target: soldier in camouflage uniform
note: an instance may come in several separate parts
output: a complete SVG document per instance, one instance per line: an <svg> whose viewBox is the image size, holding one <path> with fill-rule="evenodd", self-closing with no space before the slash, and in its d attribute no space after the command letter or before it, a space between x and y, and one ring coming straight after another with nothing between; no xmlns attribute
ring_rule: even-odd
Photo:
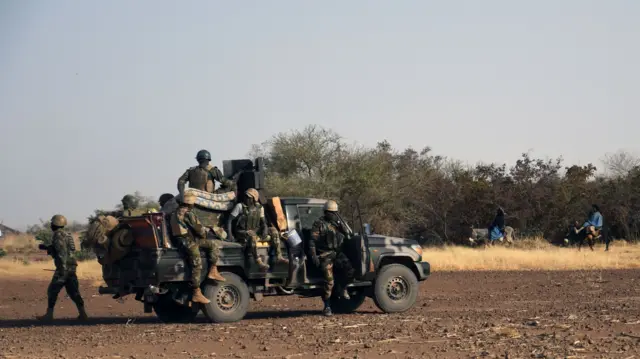
<svg viewBox="0 0 640 359"><path fill-rule="evenodd" d="M86 320L87 316L84 306L84 302L79 291L79 286L78 279L76 274L77 262L74 257L75 247L74 241L72 237L64 228L67 224L67 219L63 216L58 214L53 216L51 220L51 228L53 232L52 243L47 249L48 254L53 257L56 268L52 279L47 291L48 297L48 306L46 314L42 316L38 316L37 319L43 321L49 321L53 319L53 312L57 299L59 293L64 286L68 295L75 303L79 312L78 320Z"/></svg>
<svg viewBox="0 0 640 359"><path fill-rule="evenodd" d="M341 296L349 301L350 297L346 288L349 281L353 278L354 270L347 256L342 250L342 245L345 240L349 240L350 234L346 227L339 219L337 214L338 210L338 204L334 201L330 200L325 203L324 208L324 216L315 221L311 230L311 239L309 242L309 250L314 264L321 269L325 279L324 290L322 297L324 304L324 308L323 313L328 316L332 315L330 304L330 300L334 286L334 274L339 273L337 277L339 286L341 290ZM337 266L339 270L333 270Z"/></svg>
<svg viewBox="0 0 640 359"><path fill-rule="evenodd" d="M227 221L227 232L231 241L236 240L245 245L245 251L246 255L252 254L256 263L261 270L267 271L270 266L263 262L261 257L258 257L256 243L259 240L258 231L265 237L267 233L267 227L264 213L264 209L259 202L259 194L257 190L250 188L245 193L244 202L236 205L230 214ZM280 259L283 259L280 253Z"/></svg>
<svg viewBox="0 0 640 359"><path fill-rule="evenodd" d="M180 203L178 208L171 214L170 223L172 234L184 251L190 263L191 271L191 285L193 289L193 296L192 300L197 303L207 304L211 302L202 294L200 287L200 280L202 268L202 263L200 253L200 249L204 250L210 265L209 272L207 278L222 282L226 279L219 274L217 267L217 262L219 254L219 249L215 241L206 239L207 229L202 225L193 211L191 211L196 199L194 195L187 194Z"/></svg>
<svg viewBox="0 0 640 359"><path fill-rule="evenodd" d="M131 217L140 216L147 212L138 208L139 203L137 199L133 195L127 194L121 200L123 208L122 210L107 213L119 219L126 217Z"/></svg>
<svg viewBox="0 0 640 359"><path fill-rule="evenodd" d="M215 181L221 182L221 186L220 190L225 192L234 190L233 182L225 178L220 170L216 167L210 164L211 156L207 150L201 150L197 153L196 160L198 161L199 165L186 170L183 175L179 177L177 185L180 194L184 194L185 185L188 181L190 188L194 188L203 191L214 193L215 191Z"/></svg>

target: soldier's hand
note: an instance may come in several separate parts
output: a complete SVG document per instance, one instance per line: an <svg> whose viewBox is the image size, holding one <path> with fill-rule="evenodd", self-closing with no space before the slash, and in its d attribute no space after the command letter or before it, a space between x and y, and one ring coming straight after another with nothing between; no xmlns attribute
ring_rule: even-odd
<svg viewBox="0 0 640 359"><path fill-rule="evenodd" d="M318 256L316 255L315 254L312 258L312 260L315 266L320 267L320 261Z"/></svg>

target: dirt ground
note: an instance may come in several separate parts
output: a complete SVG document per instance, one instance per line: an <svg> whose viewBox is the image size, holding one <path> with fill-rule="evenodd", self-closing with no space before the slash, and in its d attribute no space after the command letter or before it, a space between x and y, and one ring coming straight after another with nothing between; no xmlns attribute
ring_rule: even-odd
<svg viewBox="0 0 640 359"><path fill-rule="evenodd" d="M320 299L303 299L296 297L267 297L261 302L251 302L251 310L244 321L225 325L208 324L201 316L196 324L168 325L159 323L153 314L144 314L142 305L127 296L122 304L106 296L98 296L96 288L84 283L82 288L91 320L89 324L79 324L73 319L77 314L73 303L62 293L57 309L57 322L44 326L32 318L46 309L46 282L0 280L0 358L474 358L640 358L640 270L601 270L595 271L553 272L461 272L435 273L422 285L418 301L413 309L403 314L384 315L369 298L357 313L326 318L320 315Z"/></svg>

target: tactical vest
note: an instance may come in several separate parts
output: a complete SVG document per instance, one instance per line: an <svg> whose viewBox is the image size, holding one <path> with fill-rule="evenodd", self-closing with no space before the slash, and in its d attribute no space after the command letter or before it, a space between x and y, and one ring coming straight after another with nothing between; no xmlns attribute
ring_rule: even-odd
<svg viewBox="0 0 640 359"><path fill-rule="evenodd" d="M319 221L321 221L320 233L320 237L316 243L318 249L323 250L339 250L343 242L344 236L333 224L323 219Z"/></svg>
<svg viewBox="0 0 640 359"><path fill-rule="evenodd" d="M61 229L57 230L62 233L64 237L63 241L64 241L67 252L67 265L69 269L74 269L77 264L74 255L76 250L74 241L72 236L67 232ZM56 254L61 254L56 252L55 245L54 247L52 243L52 254L54 254L54 258L57 258ZM60 263L57 259L53 262L57 268L61 267L62 263ZM54 235L57 235L57 231Z"/></svg>
<svg viewBox="0 0 640 359"><path fill-rule="evenodd" d="M145 210L136 208L137 209L127 209L122 211L122 217L136 217L146 213L146 211Z"/></svg>
<svg viewBox="0 0 640 359"><path fill-rule="evenodd" d="M200 166L197 166L190 168L188 177L189 187L208 192L213 193L215 188L215 184L211 175L210 171L213 169L213 165L209 165L205 168L201 168Z"/></svg>
<svg viewBox="0 0 640 359"><path fill-rule="evenodd" d="M259 204L257 204L251 208L243 204L242 205L242 212L239 216L237 223L237 229L239 230L246 231L250 230L257 231L260 226L261 210L262 206Z"/></svg>
<svg viewBox="0 0 640 359"><path fill-rule="evenodd" d="M177 210L171 214L170 225L171 230L173 238L191 238L191 234L188 226L185 221L185 215L179 215L179 210Z"/></svg>

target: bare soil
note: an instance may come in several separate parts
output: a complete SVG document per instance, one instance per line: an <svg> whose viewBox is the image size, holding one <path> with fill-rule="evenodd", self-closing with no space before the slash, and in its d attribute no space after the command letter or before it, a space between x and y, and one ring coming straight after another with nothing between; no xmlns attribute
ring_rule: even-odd
<svg viewBox="0 0 640 359"><path fill-rule="evenodd" d="M46 310L46 282L0 279L0 358L635 358L640 358L640 270L599 270L590 271L450 272L435 273L421 285L420 296L414 308L402 314L388 315L381 313L369 298L356 314L322 317L320 300L294 297L268 297L260 302L251 302L251 311L242 322L221 325L208 323L201 315L195 324L168 325L160 323L153 314L144 314L140 303L127 296L122 304L106 296L100 296L90 282L81 283L91 321L86 324L75 322L76 308L63 291L56 307L56 321L45 326L33 318Z"/></svg>

